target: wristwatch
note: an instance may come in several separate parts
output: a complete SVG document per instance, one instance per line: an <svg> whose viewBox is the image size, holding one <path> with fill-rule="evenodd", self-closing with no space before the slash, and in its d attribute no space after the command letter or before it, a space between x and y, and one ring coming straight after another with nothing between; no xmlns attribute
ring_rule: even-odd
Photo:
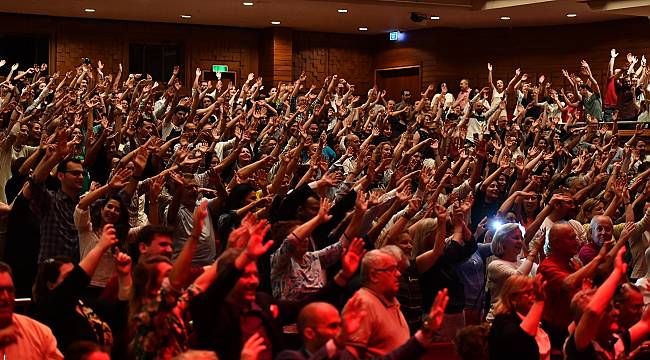
<svg viewBox="0 0 650 360"><path fill-rule="evenodd" d="M433 332L436 331L430 327L432 327L432 321L431 317L427 314L424 318L423 324L421 329L422 333L428 337L429 337L433 336Z"/></svg>

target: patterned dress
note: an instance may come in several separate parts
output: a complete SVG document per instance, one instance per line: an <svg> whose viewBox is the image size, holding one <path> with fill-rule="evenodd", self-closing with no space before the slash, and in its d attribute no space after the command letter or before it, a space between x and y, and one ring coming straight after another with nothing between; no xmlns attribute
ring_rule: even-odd
<svg viewBox="0 0 650 360"><path fill-rule="evenodd" d="M188 333L185 321L186 313L190 300L202 291L197 287L191 284L184 292L179 292L173 289L168 279L166 279L155 297L144 304L139 312L134 316L133 323L134 338L131 344L132 353L135 359L170 359L186 350L188 346Z"/></svg>

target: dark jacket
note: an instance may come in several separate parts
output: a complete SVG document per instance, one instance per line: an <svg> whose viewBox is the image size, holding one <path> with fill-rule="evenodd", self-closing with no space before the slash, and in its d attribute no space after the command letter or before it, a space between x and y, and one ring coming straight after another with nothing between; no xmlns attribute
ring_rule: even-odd
<svg viewBox="0 0 650 360"><path fill-rule="evenodd" d="M501 314L496 316L493 322L488 335L489 355L489 359L511 359L515 358L523 360L530 359L539 359L539 349L535 339L523 330L520 325L522 321L520 317L514 312L507 314Z"/></svg>

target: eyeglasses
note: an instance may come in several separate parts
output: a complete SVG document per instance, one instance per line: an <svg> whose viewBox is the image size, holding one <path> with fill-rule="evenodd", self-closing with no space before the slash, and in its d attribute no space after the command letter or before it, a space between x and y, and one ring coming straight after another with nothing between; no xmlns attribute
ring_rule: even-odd
<svg viewBox="0 0 650 360"><path fill-rule="evenodd" d="M374 269L375 271L380 272L386 272L394 274L396 274L399 270L397 266L398 265L393 265L386 268Z"/></svg>

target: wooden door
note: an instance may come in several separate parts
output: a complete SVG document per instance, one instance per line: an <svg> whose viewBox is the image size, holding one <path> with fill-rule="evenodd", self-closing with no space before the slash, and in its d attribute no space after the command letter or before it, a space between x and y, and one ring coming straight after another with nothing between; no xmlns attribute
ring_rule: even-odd
<svg viewBox="0 0 650 360"><path fill-rule="evenodd" d="M402 90L410 90L413 99L419 99L419 95L421 91L421 87L420 66L410 66L412 67L407 67L384 69L378 69L375 71L376 83L380 90L386 90L386 100L392 99L400 102Z"/></svg>

